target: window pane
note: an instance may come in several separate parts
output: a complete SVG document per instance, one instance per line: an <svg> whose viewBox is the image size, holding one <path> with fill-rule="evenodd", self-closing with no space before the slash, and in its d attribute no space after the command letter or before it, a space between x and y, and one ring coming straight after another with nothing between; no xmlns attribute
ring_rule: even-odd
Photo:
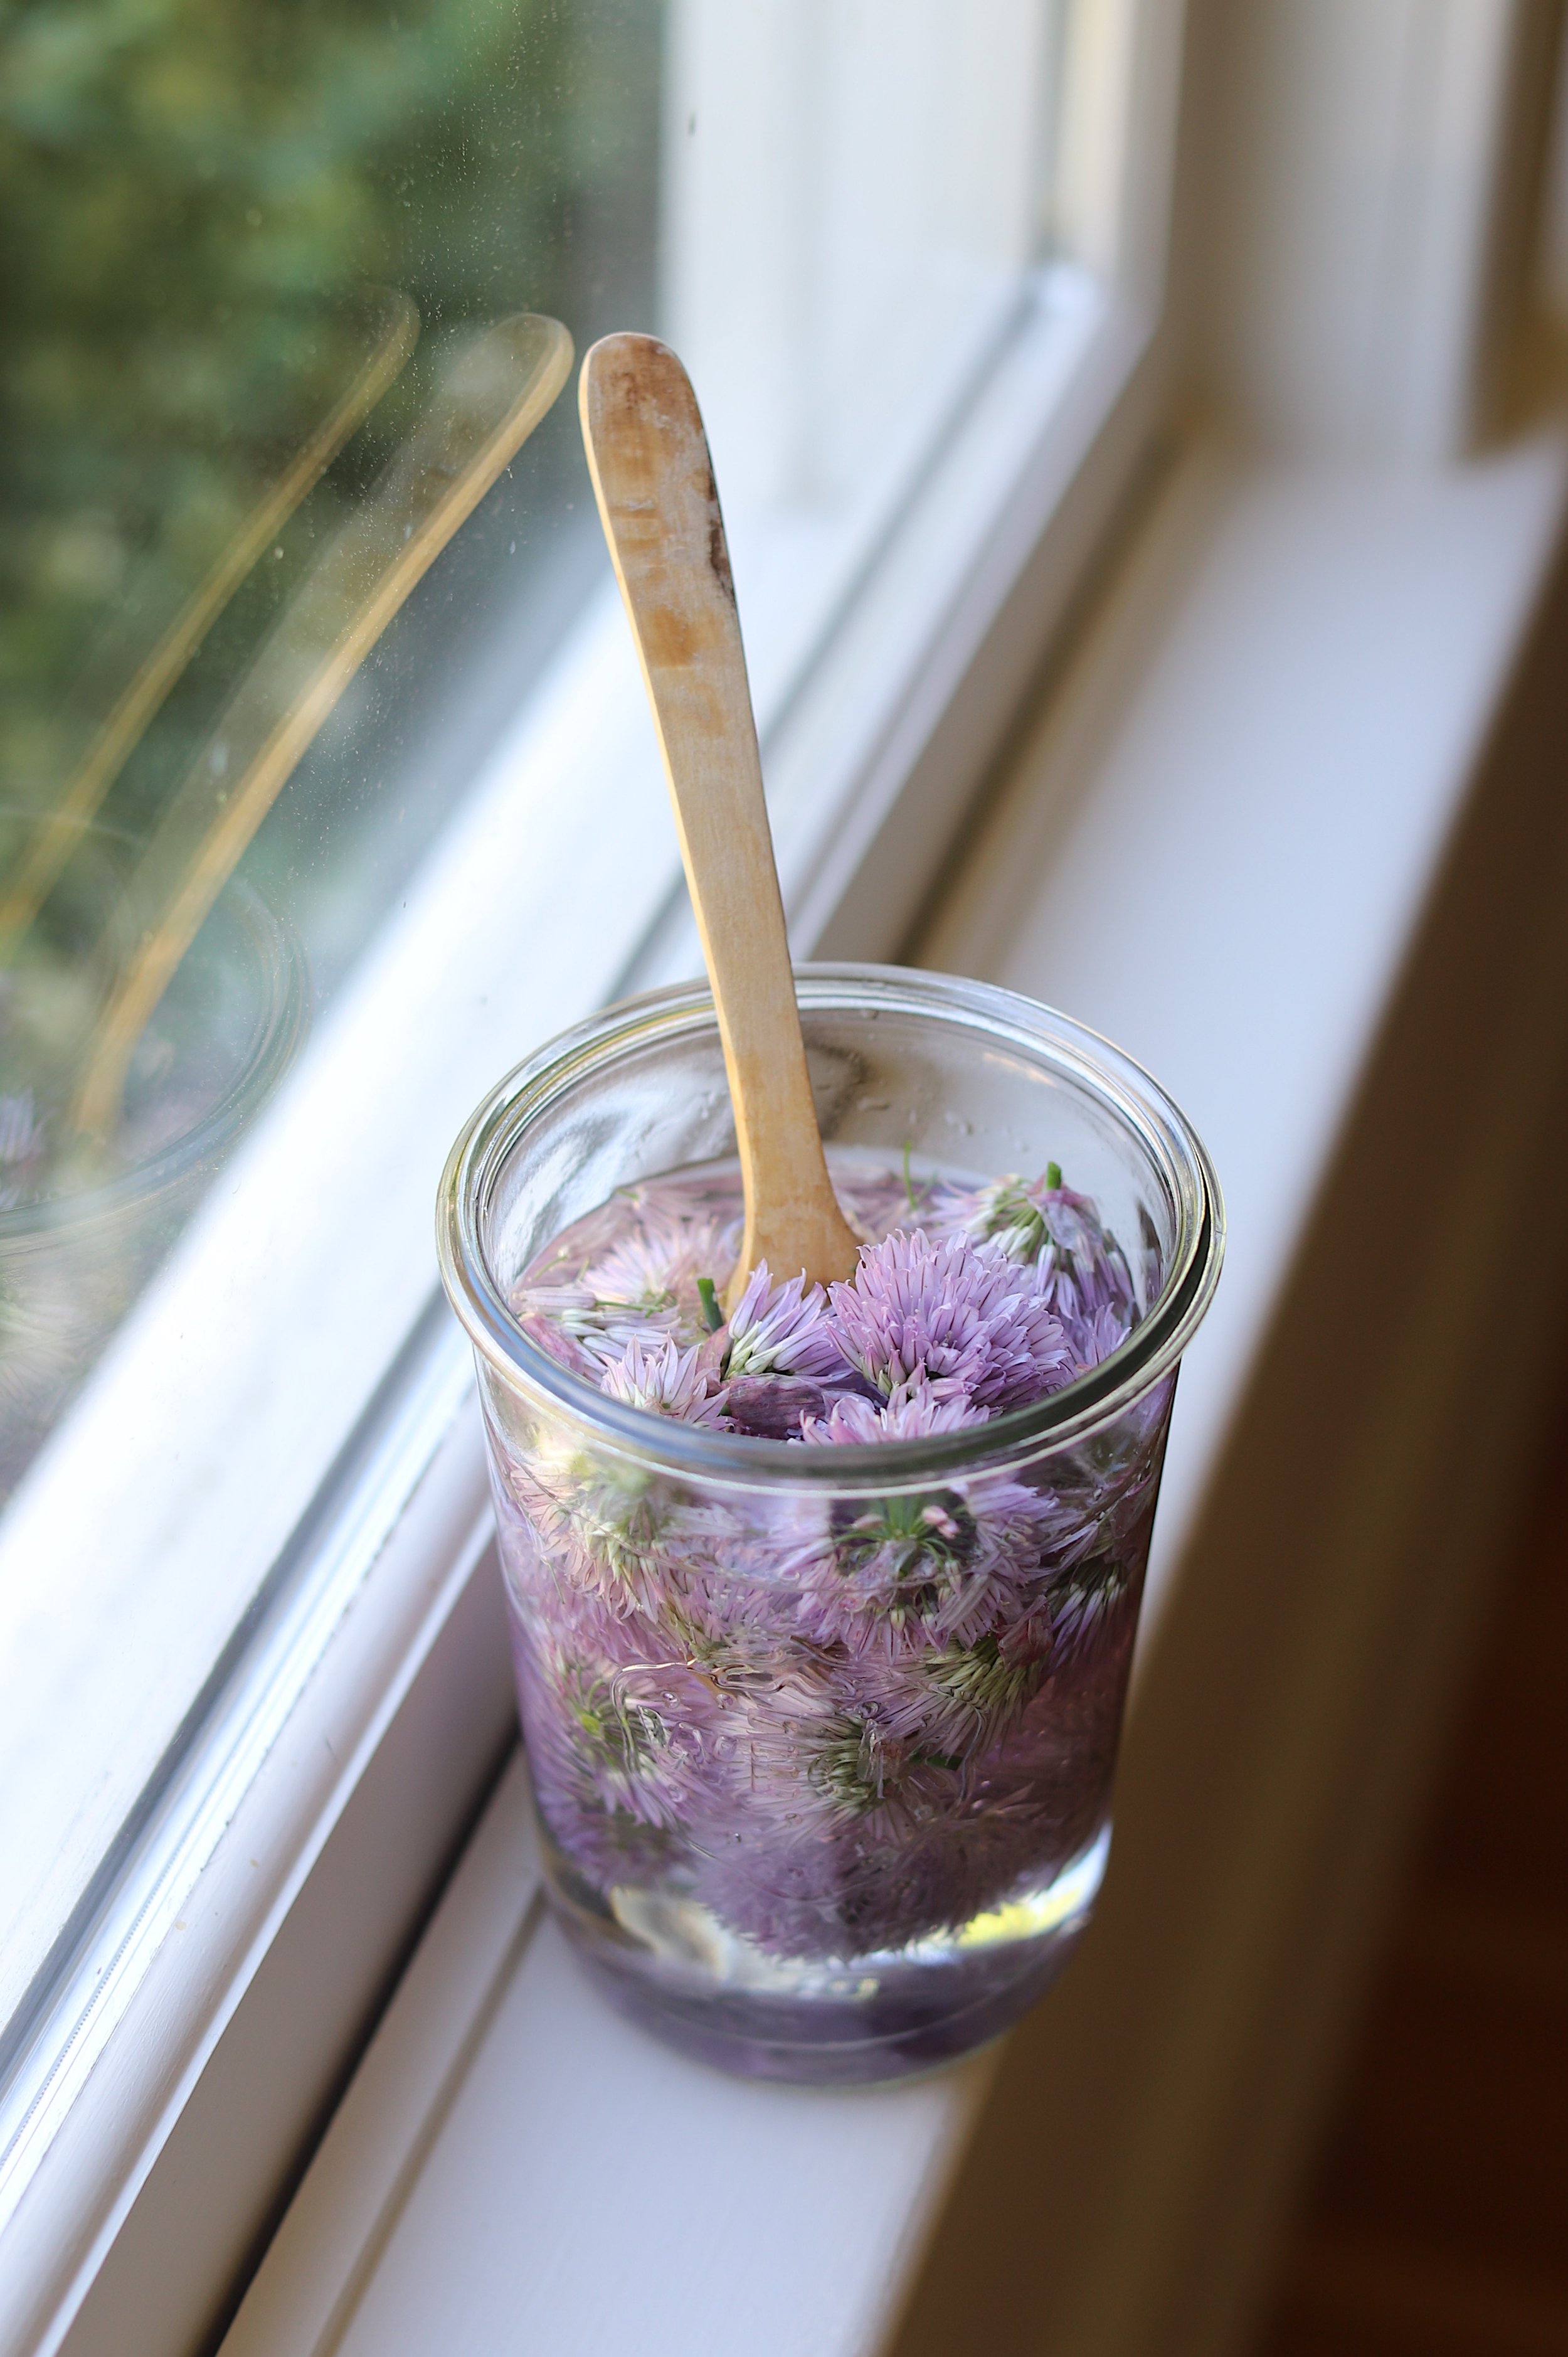
<svg viewBox="0 0 1568 2357"><path fill-rule="evenodd" d="M0 1200L7 1275L0 1349L0 1487L12 1487L115 1319L333 991L595 578L597 553L578 474L569 403L553 415L414 589L261 823L193 947L84 1125L81 1098L116 988L142 933L163 924L193 863L232 865L222 834L241 751L223 736L225 711L327 549L413 436L460 349L486 325L522 309L554 314L582 337L652 313L658 116L658 0L416 0L397 11L349 0L156 0L150 7L43 0L12 18L1 158L6 356L0 376L4 717L0 728L0 865L6 973L0 1007Z"/></svg>

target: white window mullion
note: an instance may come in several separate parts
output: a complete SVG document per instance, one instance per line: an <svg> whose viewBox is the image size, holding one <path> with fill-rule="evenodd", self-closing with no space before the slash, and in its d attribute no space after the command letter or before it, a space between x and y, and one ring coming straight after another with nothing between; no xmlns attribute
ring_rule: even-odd
<svg viewBox="0 0 1568 2357"><path fill-rule="evenodd" d="M1460 457L1477 436L1494 356L1488 347L1498 209L1520 124L1516 81L1521 50L1534 32L1530 0L1315 0L1315 5L1240 10L1232 20L1224 157L1210 167L1211 276L1223 394L1256 435L1272 448L1305 455L1434 462Z"/></svg>

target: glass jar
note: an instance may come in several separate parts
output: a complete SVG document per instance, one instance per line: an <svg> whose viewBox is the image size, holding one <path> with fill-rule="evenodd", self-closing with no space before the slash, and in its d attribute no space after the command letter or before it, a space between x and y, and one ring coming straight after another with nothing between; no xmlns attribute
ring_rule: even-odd
<svg viewBox="0 0 1568 2357"><path fill-rule="evenodd" d="M1217 1284L1224 1216L1208 1157L1178 1110L1139 1067L1082 1028L1014 994L966 980L869 966L817 966L797 975L808 1058L830 1166L877 1163L972 1180L1060 1167L1122 1243L1137 1297L1137 1323L1121 1349L1063 1391L981 1426L910 1441L822 1448L703 1428L614 1401L533 1344L507 1307L529 1264L561 1231L630 1182L734 1156L734 1127L711 996L693 985L617 1006L554 1039L507 1077L470 1119L446 1166L437 1226L444 1283L477 1351L524 1731L552 1905L580 1955L619 2006L668 2040L731 2070L803 2082L894 2078L968 2050L1007 2028L1051 1980L1088 1921L1108 1855L1112 1781L1177 1362Z"/></svg>

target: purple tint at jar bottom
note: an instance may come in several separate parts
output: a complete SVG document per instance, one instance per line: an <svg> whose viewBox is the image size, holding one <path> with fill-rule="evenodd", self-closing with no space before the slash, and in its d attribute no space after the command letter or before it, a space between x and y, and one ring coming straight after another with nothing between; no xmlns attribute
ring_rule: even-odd
<svg viewBox="0 0 1568 2357"><path fill-rule="evenodd" d="M1031 1944L1026 1962L978 1959L922 1968L875 1995L813 1999L804 2018L800 1999L666 1990L599 1941L584 1937L569 1911L554 1908L574 1946L612 2003L630 2019L703 2062L749 2077L817 2085L865 2085L918 2075L970 2054L1008 2030L1055 1980L1088 1924L1088 1899L1079 1911Z"/></svg>

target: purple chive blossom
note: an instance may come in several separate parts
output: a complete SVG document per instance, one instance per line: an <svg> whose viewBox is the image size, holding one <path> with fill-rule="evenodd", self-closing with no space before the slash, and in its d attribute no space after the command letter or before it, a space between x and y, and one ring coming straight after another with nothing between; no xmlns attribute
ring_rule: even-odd
<svg viewBox="0 0 1568 2357"><path fill-rule="evenodd" d="M710 1685L688 1665L657 1622L639 1617L595 1623L576 1609L556 1626L532 1625L519 1648L520 1674L528 1719L531 1770L542 1813L559 1840L579 1857L586 1845L598 1870L618 1879L647 1848L648 1829L675 1829L703 1805L704 1793L722 1777L724 1706Z"/></svg>
<svg viewBox="0 0 1568 2357"><path fill-rule="evenodd" d="M703 1837L694 1862L698 1896L768 1953L853 1958L891 1948L949 1925L959 1925L1004 1896L1040 1857L1039 1809L966 1794L964 1775L891 1738L873 1716L851 1710L816 1728L797 1752L795 1773L780 1792L793 1805L761 1837L737 1815Z"/></svg>
<svg viewBox="0 0 1568 2357"><path fill-rule="evenodd" d="M930 1648L974 1643L988 1631L1006 1639L1041 1613L1047 1569L1042 1558L1042 1504L1025 1485L1000 1478L835 1501L822 1535L798 1551L790 1569L795 1591L793 1623L801 1637L813 1643L845 1646L856 1660L904 1661ZM1022 1650L1038 1651L1038 1642L1030 1640Z"/></svg>
<svg viewBox="0 0 1568 2357"><path fill-rule="evenodd" d="M667 1589L682 1532L683 1512L662 1481L634 1463L607 1455L601 1458L583 1453L551 1458L541 1453L528 1459L513 1458L507 1471L510 1495L526 1517L560 1587L596 1598L619 1617L636 1609L653 1609Z"/></svg>
<svg viewBox="0 0 1568 2357"><path fill-rule="evenodd" d="M582 1271L581 1281L607 1314L618 1309L648 1318L673 1309L687 1322L693 1308L698 1278L728 1269L738 1245L734 1223L710 1215L683 1219L671 1208L656 1204L645 1211L638 1230L622 1235Z"/></svg>
<svg viewBox="0 0 1568 2357"><path fill-rule="evenodd" d="M1010 1630L1036 1609L1046 1576L1041 1555L1047 1528L1057 1513L1052 1501L1010 1477L990 1475L833 1502L825 1527L799 1544L789 1568L799 1598L795 1624L812 1641L846 1644L857 1657L875 1653L896 1661L932 1645L969 1643L989 1630ZM982 1414L961 1397L942 1398L919 1378L881 1411L860 1400L838 1404L830 1418L814 1420L803 1429L809 1445L859 1444L880 1438L909 1438L984 1422Z"/></svg>
<svg viewBox="0 0 1568 2357"><path fill-rule="evenodd" d="M1029 1792L966 1793L964 1775L923 1766L915 1771L922 1785L922 1806L875 1814L840 1838L837 1847L841 1878L838 1911L846 1931L843 1953L894 1949L944 1930L956 1930L981 1913L1004 1904L1013 1889L1042 1878L1042 1862L1065 1855L1052 1823L1055 1812Z"/></svg>
<svg viewBox="0 0 1568 2357"><path fill-rule="evenodd" d="M673 1304L647 1311L621 1303L602 1301L584 1284L521 1286L513 1291L510 1305L520 1326L563 1363L597 1382L604 1369L622 1356L634 1340L654 1350L673 1336L679 1315Z"/></svg>
<svg viewBox="0 0 1568 2357"><path fill-rule="evenodd" d="M1097 1555L1051 1587L1048 1599L1051 1631L1059 1662L1078 1662L1097 1649L1114 1623L1129 1585L1126 1566L1114 1557Z"/></svg>
<svg viewBox="0 0 1568 2357"><path fill-rule="evenodd" d="M744 1806L737 1806L703 1835L692 1864L696 1898L721 1921L767 1953L781 1958L845 1958L865 1946L847 1931L839 1909L845 1878L833 1846L817 1831L772 1826L760 1840Z"/></svg>
<svg viewBox="0 0 1568 2357"><path fill-rule="evenodd" d="M728 1267L738 1245L739 1223L710 1212L683 1216L677 1206L661 1201L650 1190L639 1190L615 1200L582 1225L585 1248L575 1253L556 1247L513 1292L510 1306L526 1332L574 1372L596 1381L636 1342L653 1351L666 1340L695 1345L705 1331L697 1298L697 1278L714 1266Z"/></svg>
<svg viewBox="0 0 1568 2357"><path fill-rule="evenodd" d="M604 1367L599 1387L609 1396L629 1405L697 1424L715 1425L724 1413L723 1394L710 1398L707 1376L700 1366L697 1348L682 1349L670 1337L654 1345L633 1338L620 1357Z"/></svg>
<svg viewBox="0 0 1568 2357"><path fill-rule="evenodd" d="M944 1395L934 1390L922 1370L886 1400L875 1401L852 1394L834 1400L828 1415L802 1418L801 1434L808 1442L831 1445L863 1445L918 1438L964 1428L986 1421L983 1412L961 1392Z"/></svg>
<svg viewBox="0 0 1568 2357"><path fill-rule="evenodd" d="M1139 1319L1139 1307L1129 1266L1115 1239L1105 1232L1090 1199L1061 1188L1041 1197L1048 1238L1036 1263L1043 1294L1065 1322L1077 1320L1084 1339L1101 1357L1110 1354L1103 1345L1113 1333L1117 1348Z"/></svg>
<svg viewBox="0 0 1568 2357"><path fill-rule="evenodd" d="M1060 1177L1054 1168L1043 1179L1027 1183L1013 1173L973 1189L940 1182L932 1191L925 1223L937 1234L966 1233L976 1243L993 1243L1011 1262L1034 1264L1048 1238L1043 1202L1051 1190L1049 1180Z"/></svg>
<svg viewBox="0 0 1568 2357"><path fill-rule="evenodd" d="M1013 1263L1034 1267L1040 1294L1066 1329L1077 1372L1099 1363L1124 1340L1139 1316L1136 1293L1127 1262L1114 1238L1105 1232L1093 1201L1062 1185L1054 1165L1044 1178L1029 1183L1012 1174L973 1190L941 1185L934 1192L926 1222L937 1235L965 1234L979 1243L991 1244Z"/></svg>
<svg viewBox="0 0 1568 2357"><path fill-rule="evenodd" d="M808 1286L800 1275L774 1286L766 1262L757 1263L728 1321L728 1345L725 1366L726 1379L779 1373L829 1381L843 1379L851 1372L827 1318L828 1295L821 1285Z"/></svg>
<svg viewBox="0 0 1568 2357"><path fill-rule="evenodd" d="M1015 1626L1005 1641L990 1627L966 1641L930 1645L898 1661L857 1663L857 1683L888 1734L917 1757L936 1765L956 1768L984 1755L1015 1726L1040 1689L1053 1661L1049 1618L1042 1612Z"/></svg>
<svg viewBox="0 0 1568 2357"><path fill-rule="evenodd" d="M961 1232L937 1239L918 1231L897 1231L863 1254L855 1277L832 1287L832 1307L843 1350L854 1365L886 1395L893 1395L919 1373L949 1396L957 1394L991 1413L1018 1405L1061 1387L1075 1372L1060 1323L1028 1275L1025 1276L993 1246L976 1246Z"/></svg>
<svg viewBox="0 0 1568 2357"><path fill-rule="evenodd" d="M1121 1345L1137 1315L1125 1262L1088 1201L1060 1187L1044 1181L971 1190L873 1171L845 1184L845 1208L869 1243L854 1281L831 1292L756 1270L727 1325L703 1308L735 1263L738 1189L722 1173L650 1182L593 1212L539 1257L512 1299L522 1325L575 1372L633 1409L812 1450L811 1480L757 1491L663 1473L559 1420L492 1435L504 1485L498 1505L531 1763L542 1818L571 1876L604 1894L625 1889L693 1907L767 1955L854 1959L938 1934L1041 1884L1091 1838L1101 1819L1169 1394L1129 1410L1094 1451L1053 1450L1034 1486L998 1470L929 1469L901 1488L829 1479L822 1449L939 1439L1058 1388Z"/></svg>
<svg viewBox="0 0 1568 2357"><path fill-rule="evenodd" d="M1120 1608L1129 1592L1133 1567L1146 1559L1157 1492L1157 1464L1137 1463L1120 1480L1109 1480L1092 1514L1079 1516L1080 1541L1056 1550L1047 1598L1054 1642L1061 1661L1078 1661L1097 1650L1121 1620Z"/></svg>

